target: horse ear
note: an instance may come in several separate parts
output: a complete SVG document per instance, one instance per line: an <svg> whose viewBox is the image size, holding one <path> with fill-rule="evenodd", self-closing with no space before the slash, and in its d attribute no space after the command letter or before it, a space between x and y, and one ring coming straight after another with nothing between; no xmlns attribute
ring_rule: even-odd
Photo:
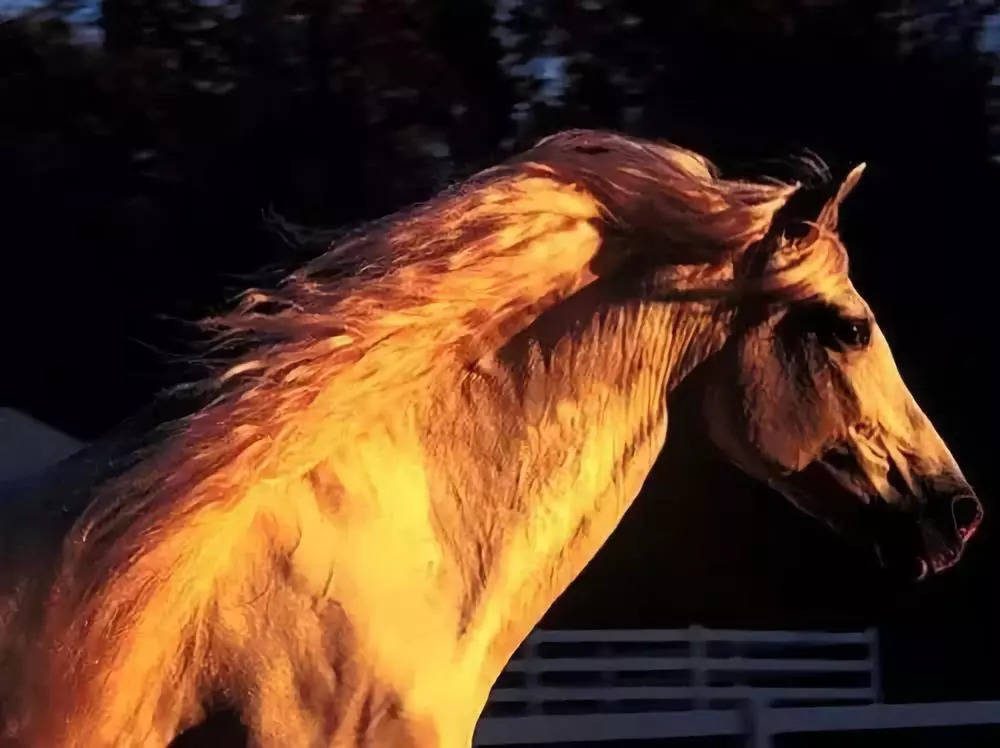
<svg viewBox="0 0 1000 748"><path fill-rule="evenodd" d="M858 183L866 167L866 163L861 163L851 170L834 197L824 205L817 220L818 225L827 229L835 230L838 222L839 206L846 198Z"/></svg>

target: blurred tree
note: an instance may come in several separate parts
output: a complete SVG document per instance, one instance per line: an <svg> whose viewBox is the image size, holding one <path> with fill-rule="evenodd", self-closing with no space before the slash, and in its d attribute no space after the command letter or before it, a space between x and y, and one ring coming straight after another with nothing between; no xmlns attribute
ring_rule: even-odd
<svg viewBox="0 0 1000 748"><path fill-rule="evenodd" d="M101 429L148 397L150 386L165 383L158 356L142 349L121 352L121 339L164 340L182 334L174 326L149 326L156 312L196 318L219 294L223 273L248 271L274 255L273 241L262 225L261 212L272 208L295 221L336 226L375 216L424 197L473 164L487 161L506 135L513 90L500 68L490 0L372 0L329 3L316 1L104 0L98 20L100 35L80 33L78 2L60 0L0 26L1 163L0 188L7 208L20 219L5 238L8 246L80 247L77 254L60 252L57 272L42 254L18 252L10 278L52 275L50 309L68 320L73 334L59 350L16 325L9 336L44 369L56 372L62 356L90 359L93 370L71 378L65 396L46 398L54 415L106 378L121 385L122 407L93 407ZM11 391L26 391L30 384L15 368L4 373ZM136 380L136 367L148 370L149 378ZM13 288L7 303L18 306Z"/></svg>
<svg viewBox="0 0 1000 748"><path fill-rule="evenodd" d="M631 0L587 0L573 3L543 0L533 3L503 3L500 14L508 49L507 64L526 104L519 112L521 141L566 125L599 125L664 136L720 154L772 157L807 145L834 158L900 147L899 133L921 128L921 135L939 140L961 130L966 136L949 146L963 148L970 159L981 159L984 145L983 102L987 73L975 41L986 18L997 12L998 3L977 1L924 3L920 9L905 0L757 0L748 3L729 0L686 0L654 4ZM923 105L938 95L961 100L961 118L944 129ZM534 72L540 59L565 71L559 95L546 97ZM911 28L934 18L932 30L918 43ZM932 55L935 67L931 80L920 55ZM911 82L919 80L925 94L916 96ZM928 96L928 82L935 87L934 96Z"/></svg>

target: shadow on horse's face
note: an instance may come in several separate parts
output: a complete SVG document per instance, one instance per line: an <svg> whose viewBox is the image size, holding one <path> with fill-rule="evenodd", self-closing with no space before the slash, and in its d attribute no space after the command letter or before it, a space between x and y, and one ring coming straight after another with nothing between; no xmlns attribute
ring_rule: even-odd
<svg viewBox="0 0 1000 748"><path fill-rule="evenodd" d="M888 345L864 301L845 277L831 289L807 299L738 311L733 334L709 366L704 401L707 433L727 458L753 476L767 482L803 510L843 532L859 535L873 544L884 567L917 580L955 565L982 518L982 507L948 449L903 382Z"/></svg>

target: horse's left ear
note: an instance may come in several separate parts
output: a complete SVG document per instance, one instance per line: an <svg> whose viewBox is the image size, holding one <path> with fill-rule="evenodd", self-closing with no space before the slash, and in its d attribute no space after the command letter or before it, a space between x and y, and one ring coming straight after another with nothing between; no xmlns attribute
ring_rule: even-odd
<svg viewBox="0 0 1000 748"><path fill-rule="evenodd" d="M860 163L847 176L834 197L824 205L817 220L819 226L832 230L836 229L838 219L839 207L859 181L866 167L866 163Z"/></svg>

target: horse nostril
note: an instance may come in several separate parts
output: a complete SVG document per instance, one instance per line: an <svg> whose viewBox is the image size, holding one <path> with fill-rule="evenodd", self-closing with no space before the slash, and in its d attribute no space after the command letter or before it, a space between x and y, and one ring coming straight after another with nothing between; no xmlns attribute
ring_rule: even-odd
<svg viewBox="0 0 1000 748"><path fill-rule="evenodd" d="M963 541L968 540L974 533L982 520L983 512L981 504L974 495L959 495L952 500L952 515L957 529Z"/></svg>

